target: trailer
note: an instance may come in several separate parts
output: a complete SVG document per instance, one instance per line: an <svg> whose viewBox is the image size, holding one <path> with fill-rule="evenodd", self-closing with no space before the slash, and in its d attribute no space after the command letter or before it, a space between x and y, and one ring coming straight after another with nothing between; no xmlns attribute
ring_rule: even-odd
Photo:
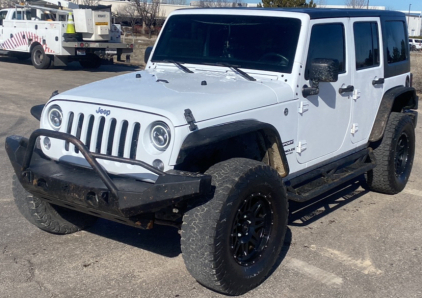
<svg viewBox="0 0 422 298"><path fill-rule="evenodd" d="M50 67L52 63L56 66L64 66L73 61L77 61L85 68L98 68L101 64L101 57L110 57L116 55L119 61L123 54L130 55L133 51L133 45L122 43L120 37L121 31L118 25L111 24L111 16L110 7L105 6L89 7L83 7L68 1L44 0L45 5L34 5L27 2L22 5L17 5L13 8L0 10L0 54L12 56L21 59L31 58L33 66L38 69L45 69Z"/></svg>

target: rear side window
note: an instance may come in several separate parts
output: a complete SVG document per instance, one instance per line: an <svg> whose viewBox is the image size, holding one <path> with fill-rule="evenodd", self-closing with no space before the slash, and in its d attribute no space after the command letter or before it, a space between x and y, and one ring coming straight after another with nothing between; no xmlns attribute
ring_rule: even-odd
<svg viewBox="0 0 422 298"><path fill-rule="evenodd" d="M311 38L310 42L305 75L305 79L309 79L309 71L312 59L324 58L327 59L335 59L339 61L339 73L343 73L346 71L345 64L346 66L345 49L345 39L344 28L343 24L339 23L332 23L330 24L320 24L312 26Z"/></svg>
<svg viewBox="0 0 422 298"><path fill-rule="evenodd" d="M404 61L408 59L407 55L407 51L406 32L405 34L406 27L403 21L387 21L385 24L386 31L386 35L385 40L387 51L387 61L389 64Z"/></svg>
<svg viewBox="0 0 422 298"><path fill-rule="evenodd" d="M380 66L379 43L378 30L378 26L376 22L358 22L354 24L354 38L355 44L356 66L357 70L371 67Z"/></svg>

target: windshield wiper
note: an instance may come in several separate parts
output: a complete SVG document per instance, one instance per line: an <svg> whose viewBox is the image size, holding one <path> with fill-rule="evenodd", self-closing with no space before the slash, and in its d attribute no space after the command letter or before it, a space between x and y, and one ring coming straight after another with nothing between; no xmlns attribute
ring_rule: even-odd
<svg viewBox="0 0 422 298"><path fill-rule="evenodd" d="M182 70L186 73L193 73L193 71L192 71L183 65L179 62L173 60L169 60L165 59L167 60L154 61L157 62L159 62L172 63L179 67Z"/></svg>
<svg viewBox="0 0 422 298"><path fill-rule="evenodd" d="M256 81L256 79L245 72L239 69L237 65L233 65L228 63L222 63L218 62L220 63L213 63L213 65L222 66L228 67L229 68L233 71L234 71L240 75L244 78L250 81Z"/></svg>

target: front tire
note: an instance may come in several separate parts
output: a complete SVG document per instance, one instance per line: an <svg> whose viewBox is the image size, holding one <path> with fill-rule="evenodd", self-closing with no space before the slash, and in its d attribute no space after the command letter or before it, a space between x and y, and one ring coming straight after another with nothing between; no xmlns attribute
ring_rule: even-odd
<svg viewBox="0 0 422 298"><path fill-rule="evenodd" d="M181 242L184 261L189 272L198 282L214 290L225 294L240 295L254 288L264 280L274 265L281 251L287 226L288 212L288 206L285 188L280 177L276 171L263 163L252 160L240 158L236 158L213 165L206 173L212 176L215 191L212 198L185 213L183 220Z"/></svg>
<svg viewBox="0 0 422 298"><path fill-rule="evenodd" d="M37 45L32 49L31 54L31 61L34 67L38 69L46 69L50 67L51 63L51 58L47 55L45 53L44 49L41 45Z"/></svg>
<svg viewBox="0 0 422 298"><path fill-rule="evenodd" d="M92 225L97 221L97 217L57 206L49 203L39 198L34 196L25 190L20 183L15 174L13 177L13 193L17 207L21 214L31 223L41 229L50 233L63 235L64 234L68 234L76 232L86 228Z"/></svg>
<svg viewBox="0 0 422 298"><path fill-rule="evenodd" d="M410 117L405 114L393 112L390 115L383 138L374 150L377 166L372 170L367 173L367 184L370 190L388 194L396 194L403 190L406 185L412 169L415 149L415 135L413 122Z"/></svg>

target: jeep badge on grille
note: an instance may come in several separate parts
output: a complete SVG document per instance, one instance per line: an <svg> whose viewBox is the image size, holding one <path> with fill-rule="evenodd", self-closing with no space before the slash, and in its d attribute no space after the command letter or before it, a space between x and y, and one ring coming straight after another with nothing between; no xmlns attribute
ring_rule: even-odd
<svg viewBox="0 0 422 298"><path fill-rule="evenodd" d="M103 114L107 116L110 115L111 111L109 110L103 109L102 110L100 106L97 111L96 112L96 113L101 114Z"/></svg>

